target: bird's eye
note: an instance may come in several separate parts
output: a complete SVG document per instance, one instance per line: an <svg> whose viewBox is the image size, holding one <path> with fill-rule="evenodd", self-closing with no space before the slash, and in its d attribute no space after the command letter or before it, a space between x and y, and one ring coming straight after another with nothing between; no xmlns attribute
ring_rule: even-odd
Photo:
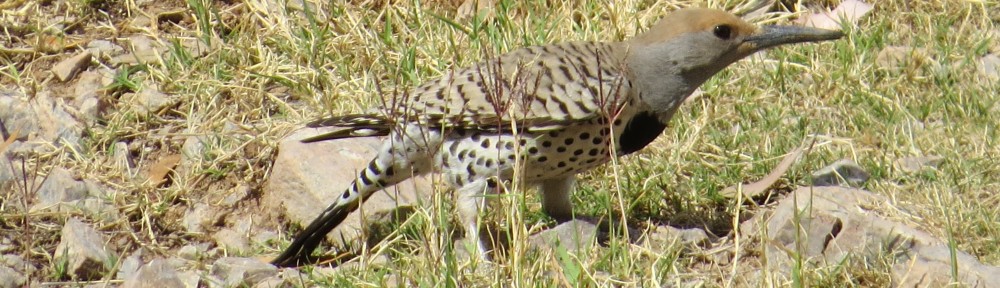
<svg viewBox="0 0 1000 288"><path fill-rule="evenodd" d="M730 39L732 35L732 27L728 25L718 25L713 28L713 32L715 36L721 39L726 40Z"/></svg>

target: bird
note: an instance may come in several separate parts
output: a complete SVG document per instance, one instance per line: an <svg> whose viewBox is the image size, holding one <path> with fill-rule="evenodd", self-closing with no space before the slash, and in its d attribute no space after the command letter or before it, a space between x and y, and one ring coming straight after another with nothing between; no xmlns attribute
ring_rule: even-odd
<svg viewBox="0 0 1000 288"><path fill-rule="evenodd" d="M384 142L368 165L359 171L355 180L313 221L296 235L290 245L271 262L277 266L291 267L311 264L313 251L331 230L373 193L417 175L437 172L453 188L458 219L468 238L477 243L480 255L486 255L486 246L479 237L480 228L477 217L486 204L486 195L500 191L516 177L522 182L538 188L543 211L560 223L573 219L571 196L576 175L643 148L658 137L686 98L711 77L731 64L756 52L786 44L834 40L843 37L844 32L801 26L777 25L756 26L722 10L703 8L684 8L669 13L652 27L628 40L616 42L569 42L520 48L470 66L453 70L397 95L373 112L329 117L307 123L307 127L325 127L333 131L300 140L306 143L356 137L385 136Z"/></svg>

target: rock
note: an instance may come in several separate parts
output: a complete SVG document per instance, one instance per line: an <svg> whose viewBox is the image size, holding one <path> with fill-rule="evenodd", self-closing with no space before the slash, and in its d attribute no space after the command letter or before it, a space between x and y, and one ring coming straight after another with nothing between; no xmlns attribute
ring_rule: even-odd
<svg viewBox="0 0 1000 288"><path fill-rule="evenodd" d="M163 259L155 259L140 269L131 277L125 280L121 287L126 288L157 288L161 287L166 288L179 288L192 287L186 285L185 281L182 280L175 269Z"/></svg>
<svg viewBox="0 0 1000 288"><path fill-rule="evenodd" d="M60 167L55 167L49 173L39 188L36 193L37 200L28 211L35 212L45 210L50 208L57 207L59 203L80 200L88 196L88 192L84 183L73 178L70 172Z"/></svg>
<svg viewBox="0 0 1000 288"><path fill-rule="evenodd" d="M81 124L71 115L67 112L64 104L51 98L49 90L41 90L28 101L20 92L0 91L0 118L8 131L19 131L17 140L25 141L20 148L14 147L8 147L9 151L23 150L38 152L46 151L51 144L58 146L69 145L73 149L80 150L79 145L83 129ZM35 146L43 150L35 151Z"/></svg>
<svg viewBox="0 0 1000 288"><path fill-rule="evenodd" d="M159 63L161 53L167 52L167 48L161 43L145 35L134 35L129 37L130 49L133 52L112 57L109 62L113 65L128 64L151 63ZM130 25L147 26L151 23L150 19L144 16L138 16Z"/></svg>
<svg viewBox="0 0 1000 288"><path fill-rule="evenodd" d="M253 243L259 244L262 246L267 245L268 242L274 240L278 238L278 234L274 231L266 230L262 231L258 229L256 232L251 234L251 239Z"/></svg>
<svg viewBox="0 0 1000 288"><path fill-rule="evenodd" d="M26 263L20 256L11 254L0 256L0 288L5 288L26 287L27 280L26 275L32 274L36 269L32 266Z"/></svg>
<svg viewBox="0 0 1000 288"><path fill-rule="evenodd" d="M935 169L943 162L944 158L939 156L928 156L924 157L906 157L895 160L895 166L899 169L905 172L918 172L924 169Z"/></svg>
<svg viewBox="0 0 1000 288"><path fill-rule="evenodd" d="M92 198L59 203L58 208L52 209L50 210L61 211L71 211L83 214L89 218L102 221L106 223L112 223L122 218L116 206L115 206L102 199Z"/></svg>
<svg viewBox="0 0 1000 288"><path fill-rule="evenodd" d="M869 211L889 201L883 197L863 190L838 187L802 187L781 199L770 213L759 213L739 226L747 237L768 237L760 240L766 247L764 256L775 271L790 271L795 261L793 254L798 255L812 265L841 265L849 256L858 259L876 259L880 257L891 257L892 272L891 277L894 287L944 287L952 281L950 255L947 243L925 232L903 224L891 221ZM958 251L956 257L959 270L958 280L966 284L986 287L987 283L1000 283L1000 268L987 266L980 263L971 255Z"/></svg>
<svg viewBox="0 0 1000 288"><path fill-rule="evenodd" d="M680 229L669 226L656 226L653 231L646 234L640 241L643 242L648 241L652 244L660 246L671 245L676 242L687 245L704 246L711 242L706 232L702 229L695 228L685 229Z"/></svg>
<svg viewBox="0 0 1000 288"><path fill-rule="evenodd" d="M181 148L181 153L182 157L181 164L182 167L189 167L204 159L205 145L206 140L204 136L188 136L185 140Z"/></svg>
<svg viewBox="0 0 1000 288"><path fill-rule="evenodd" d="M75 279L84 280L91 280L98 279L114 265L115 255L111 250L104 246L106 240L95 230L75 217L68 220L62 230L60 242L56 248L54 257L60 261L66 261L67 272Z"/></svg>
<svg viewBox="0 0 1000 288"><path fill-rule="evenodd" d="M224 228L213 234L213 239L219 247L225 249L228 254L242 254L250 251L250 245L248 237L246 233L242 233L231 228Z"/></svg>
<svg viewBox="0 0 1000 288"><path fill-rule="evenodd" d="M84 51L70 58L64 60L55 65L51 70L56 77L61 81L65 82L76 76L81 70L85 70L90 64L92 55L89 50L84 50Z"/></svg>
<svg viewBox="0 0 1000 288"><path fill-rule="evenodd" d="M274 162L271 175L264 187L260 210L265 211L273 211L272 218L279 219L282 213L290 223L306 226L336 199L337 199L356 177L356 172L366 167L381 144L380 140L370 137L343 139L304 144L298 141L317 133L318 129L303 129L285 138L279 145L279 152ZM433 190L433 185L427 177L417 177L376 193L364 202L359 210L364 212L365 225L361 223L360 212L351 213L340 225L327 235L327 239L337 247L344 247L360 244L362 227L367 229L400 219L413 210L417 203L426 202ZM384 232L374 233L367 233L369 243L377 242L385 236Z"/></svg>
<svg viewBox="0 0 1000 288"><path fill-rule="evenodd" d="M172 104L171 98L168 94L161 92L157 86L147 86L133 96L135 96L134 100L137 105L138 110L143 113L156 113Z"/></svg>
<svg viewBox="0 0 1000 288"><path fill-rule="evenodd" d="M110 57L122 54L125 50L120 46L106 40L92 40L84 47L94 55L98 57Z"/></svg>
<svg viewBox="0 0 1000 288"><path fill-rule="evenodd" d="M850 159L842 159L817 171L812 173L812 184L815 186L838 186L842 185L859 186L865 183L870 176L865 170Z"/></svg>
<svg viewBox="0 0 1000 288"><path fill-rule="evenodd" d="M266 278L255 285L254 288L276 288L307 287L305 280L309 278L294 269L282 269L282 271L277 275Z"/></svg>
<svg viewBox="0 0 1000 288"><path fill-rule="evenodd" d="M208 243L200 243L196 245L192 244L186 245L177 250L177 255L181 258L187 260L195 261L200 260L204 256L208 249Z"/></svg>
<svg viewBox="0 0 1000 288"><path fill-rule="evenodd" d="M205 232L205 228L212 226L219 221L219 212L207 204L198 202L183 215L182 220L182 224L188 233L200 234Z"/></svg>
<svg viewBox="0 0 1000 288"><path fill-rule="evenodd" d="M978 65L978 69L981 75L987 79L995 81L1000 80L1000 54L988 54L980 59Z"/></svg>
<svg viewBox="0 0 1000 288"><path fill-rule="evenodd" d="M552 247L560 246L568 251L575 252L580 252L587 251L596 242L598 235L598 227L592 223L582 220L575 219L560 224L554 228L548 229L534 235L529 236L529 246L535 249L548 249Z"/></svg>
<svg viewBox="0 0 1000 288"><path fill-rule="evenodd" d="M116 279L128 279L137 273L143 264L144 263L142 257L144 253L144 248L138 248L131 254L123 260L116 275Z"/></svg>
<svg viewBox="0 0 1000 288"><path fill-rule="evenodd" d="M930 63L934 63L933 59L932 59L926 49L903 46L885 46L878 54L875 62L878 68L894 71L899 71L908 67L920 67Z"/></svg>
<svg viewBox="0 0 1000 288"><path fill-rule="evenodd" d="M79 76L73 87L72 103L78 110L78 118L87 120L91 123L98 118L101 108L99 99L104 88L113 83L115 71L101 67L97 69L82 72Z"/></svg>
<svg viewBox="0 0 1000 288"><path fill-rule="evenodd" d="M0 266L0 288L13 288L20 287L24 286L27 280L24 275L13 269L9 267L4 266Z"/></svg>
<svg viewBox="0 0 1000 288"><path fill-rule="evenodd" d="M222 205L225 207L234 207L245 199L249 196L251 192L250 187L244 184L240 183L230 192L226 194L226 195L220 203Z"/></svg>
<svg viewBox="0 0 1000 288"><path fill-rule="evenodd" d="M224 257L217 260L214 264L212 270L212 274L221 277L227 287L244 286L252 286L263 280L278 274L278 268L270 264L255 259L234 257Z"/></svg>
<svg viewBox="0 0 1000 288"><path fill-rule="evenodd" d="M176 273L182 284L183 282L184 287L191 288L206 287L206 285L199 285L200 283L201 277L199 276L199 272L191 271L184 271Z"/></svg>

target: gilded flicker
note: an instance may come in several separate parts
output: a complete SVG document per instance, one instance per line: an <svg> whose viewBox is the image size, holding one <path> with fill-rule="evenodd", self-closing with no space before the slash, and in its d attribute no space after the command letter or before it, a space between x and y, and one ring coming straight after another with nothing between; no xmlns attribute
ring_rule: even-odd
<svg viewBox="0 0 1000 288"><path fill-rule="evenodd" d="M340 130L303 140L307 142L365 136L388 136L377 155L348 188L317 218L294 238L293 243L272 262L280 266L295 266L308 263L309 256L327 234L363 201L375 192L414 176L432 172L442 173L446 182L456 189L459 219L470 239L478 239L477 217L488 193L507 183L517 174L520 181L538 186L544 212L560 221L572 218L570 195L577 174L643 148L661 134L681 103L708 79L729 65L755 52L785 44L833 40L842 37L842 32L795 26L754 26L729 13L710 9L682 9L669 14L649 30L623 42L574 42L521 48L469 67L457 70L425 83L398 98L403 99L378 112L327 118L310 123L311 127L332 126Z"/></svg>

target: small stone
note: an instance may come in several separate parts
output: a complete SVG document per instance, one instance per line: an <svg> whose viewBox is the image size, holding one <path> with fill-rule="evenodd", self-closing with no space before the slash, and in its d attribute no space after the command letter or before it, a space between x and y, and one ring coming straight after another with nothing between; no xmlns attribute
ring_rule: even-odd
<svg viewBox="0 0 1000 288"><path fill-rule="evenodd" d="M211 51L211 47L207 44L200 38L184 38L179 41L181 45L191 56L196 58L201 57L207 55Z"/></svg>
<svg viewBox="0 0 1000 288"><path fill-rule="evenodd" d="M815 186L840 186L842 185L859 186L865 183L870 176L865 170L853 161L849 159L842 159L817 171L812 173L812 184Z"/></svg>
<svg viewBox="0 0 1000 288"><path fill-rule="evenodd" d="M875 63L879 68L896 71L902 70L903 68L910 67L920 67L933 62L926 49L903 46L887 46L878 53Z"/></svg>
<svg viewBox="0 0 1000 288"><path fill-rule="evenodd" d="M230 254L234 253L239 254L250 251L250 247L249 240L246 234L242 233L230 228L223 228L214 234L212 238L216 242L218 246L223 248Z"/></svg>
<svg viewBox="0 0 1000 288"><path fill-rule="evenodd" d="M574 253L587 250L596 242L598 231L597 226L589 222L581 220L573 220L562 223L555 227L530 236L528 241L530 246L536 249L549 249L552 247L560 246Z"/></svg>
<svg viewBox="0 0 1000 288"><path fill-rule="evenodd" d="M204 233L206 227L213 226L218 220L218 211L217 211L207 204L198 202L193 208L188 210L184 215L182 219L182 224L188 233L195 233L197 234Z"/></svg>
<svg viewBox="0 0 1000 288"><path fill-rule="evenodd" d="M62 230L61 239L56 249L54 257L60 261L66 261L67 272L75 279L84 280L91 280L98 279L115 264L111 261L115 259L114 253L104 246L106 242L99 233L88 225L76 218L69 218Z"/></svg>
<svg viewBox="0 0 1000 288"><path fill-rule="evenodd" d="M253 243L266 244L270 241L274 240L278 238L278 234L276 232L268 230L262 231L258 231L251 234L251 239Z"/></svg>
<svg viewBox="0 0 1000 288"><path fill-rule="evenodd" d="M37 202L28 210L34 212L40 211L58 206L59 203L68 202L84 199L88 195L86 187L84 183L73 178L70 172L60 167L55 167L49 173L39 188L36 193Z"/></svg>
<svg viewBox="0 0 1000 288"><path fill-rule="evenodd" d="M212 274L224 279L225 285L229 287L240 286L252 286L270 277L277 275L278 268L270 264L255 259L235 257L224 257L217 260L214 264L212 270Z"/></svg>
<svg viewBox="0 0 1000 288"><path fill-rule="evenodd" d="M250 195L251 191L249 186L243 184L239 184L229 193L227 193L226 197L219 203L227 207L234 207L245 199Z"/></svg>
<svg viewBox="0 0 1000 288"><path fill-rule="evenodd" d="M986 78L995 81L1000 79L1000 54L988 54L979 60L978 66L980 74Z"/></svg>
<svg viewBox="0 0 1000 288"><path fill-rule="evenodd" d="M121 280L128 279L136 274L139 270L143 264L142 256L144 253L144 248L138 248L131 254L123 260L116 275L116 278Z"/></svg>
<svg viewBox="0 0 1000 288"><path fill-rule="evenodd" d="M905 172L916 172L920 171L924 169L936 169L944 160L944 158L939 156L928 156L924 157L906 157L895 160L896 167Z"/></svg>
<svg viewBox="0 0 1000 288"><path fill-rule="evenodd" d="M131 277L126 279L122 285L123 288L156 288L160 287L169 288L182 288L189 287L180 277L175 269L163 259L155 259L140 269Z"/></svg>
<svg viewBox="0 0 1000 288"><path fill-rule="evenodd" d="M90 64L92 55L88 49L77 55L62 61L55 65L52 69L52 71L59 80L65 82L76 76L81 70L85 70Z"/></svg>
<svg viewBox="0 0 1000 288"><path fill-rule="evenodd" d="M109 41L105 40L92 40L86 45L86 49L98 57L110 57L122 54L125 51L124 48Z"/></svg>
<svg viewBox="0 0 1000 288"><path fill-rule="evenodd" d="M202 255L204 255L207 250L207 245L193 245L189 244L184 246L177 250L178 257L188 260L195 261L200 259Z"/></svg>
<svg viewBox="0 0 1000 288"><path fill-rule="evenodd" d="M26 275L29 275L35 272L36 268L24 261L22 257L12 254L0 256L0 287L23 287L27 282Z"/></svg>
<svg viewBox="0 0 1000 288"><path fill-rule="evenodd" d="M191 271L183 271L177 273L178 277L184 285L184 287L190 288L205 287L207 285L199 285L201 278L199 275L199 272Z"/></svg>
<svg viewBox="0 0 1000 288"><path fill-rule="evenodd" d="M4 266L0 266L0 287L6 288L9 287L21 287L25 285L27 280L24 275L13 269L9 267Z"/></svg>
<svg viewBox="0 0 1000 288"><path fill-rule="evenodd" d="M161 58L161 53L167 52L167 48L159 42L147 36L141 35L133 35L128 38L129 45L131 53L122 54L111 58L109 62L113 65L126 64L151 63L159 63ZM148 21L148 18L140 16L141 17Z"/></svg>
<svg viewBox="0 0 1000 288"><path fill-rule="evenodd" d="M155 113L161 110L171 104L170 96L169 95L158 90L158 87L154 86L148 86L141 91L135 94L135 100L138 105L137 107L140 112L147 113Z"/></svg>
<svg viewBox="0 0 1000 288"><path fill-rule="evenodd" d="M696 228L684 229L680 229L669 226L658 226L646 236L646 241L650 241L654 244L662 244L673 243L676 241L688 245L703 246L709 244L710 240L707 234L704 230Z"/></svg>

